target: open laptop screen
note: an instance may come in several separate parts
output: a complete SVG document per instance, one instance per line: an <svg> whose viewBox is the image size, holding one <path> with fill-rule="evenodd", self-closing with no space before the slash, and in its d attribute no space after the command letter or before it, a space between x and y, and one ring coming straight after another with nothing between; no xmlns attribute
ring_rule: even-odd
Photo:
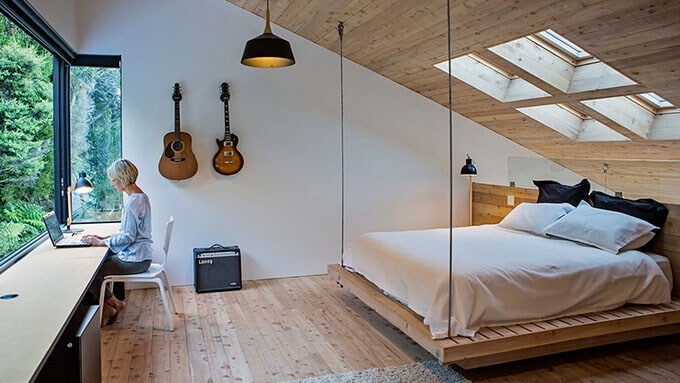
<svg viewBox="0 0 680 383"><path fill-rule="evenodd" d="M60 224L57 219L55 214L53 211L44 215L43 219L45 223L48 233L53 244L60 240L63 236L63 232L62 232Z"/></svg>

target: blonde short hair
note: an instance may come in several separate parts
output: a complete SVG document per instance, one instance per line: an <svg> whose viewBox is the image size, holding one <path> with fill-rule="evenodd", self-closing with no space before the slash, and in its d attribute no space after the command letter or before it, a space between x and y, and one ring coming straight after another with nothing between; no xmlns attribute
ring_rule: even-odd
<svg viewBox="0 0 680 383"><path fill-rule="evenodd" d="M138 170L136 166L130 161L125 159L119 159L115 161L108 167L107 172L108 178L113 181L113 180L117 180L127 186L136 182L138 175Z"/></svg>

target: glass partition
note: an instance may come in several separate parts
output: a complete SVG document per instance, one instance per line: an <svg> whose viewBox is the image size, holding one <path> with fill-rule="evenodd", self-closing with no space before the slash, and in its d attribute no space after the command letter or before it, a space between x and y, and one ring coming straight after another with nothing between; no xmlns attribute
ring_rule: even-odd
<svg viewBox="0 0 680 383"><path fill-rule="evenodd" d="M591 190L604 191L605 187L591 179L595 177L585 177L574 172L550 160L543 157L508 157L508 178L511 186L530 188L536 188L532 180L553 180L568 185L573 185L579 182L584 178L588 178L591 185ZM604 168L602 171L602 178L604 179Z"/></svg>

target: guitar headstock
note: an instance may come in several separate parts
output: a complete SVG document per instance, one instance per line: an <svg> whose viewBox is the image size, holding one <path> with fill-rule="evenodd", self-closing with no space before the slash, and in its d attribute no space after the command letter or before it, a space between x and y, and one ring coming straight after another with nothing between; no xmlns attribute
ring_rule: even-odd
<svg viewBox="0 0 680 383"><path fill-rule="evenodd" d="M228 101L230 97L229 86L226 82L223 82L221 85L221 89L220 100L224 102Z"/></svg>
<svg viewBox="0 0 680 383"><path fill-rule="evenodd" d="M179 83L175 83L174 86L174 91L172 97L172 99L176 102L177 102L181 101L182 97L181 92L181 87Z"/></svg>

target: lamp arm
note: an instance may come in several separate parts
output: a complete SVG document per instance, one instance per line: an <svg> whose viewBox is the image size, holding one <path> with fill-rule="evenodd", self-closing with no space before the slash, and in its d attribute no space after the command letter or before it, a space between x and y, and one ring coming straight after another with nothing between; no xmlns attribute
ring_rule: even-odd
<svg viewBox="0 0 680 383"><path fill-rule="evenodd" d="M72 203L71 196L73 189L72 185L67 187L67 213L68 213L66 221L66 226L67 230L70 230L70 227L72 223Z"/></svg>

